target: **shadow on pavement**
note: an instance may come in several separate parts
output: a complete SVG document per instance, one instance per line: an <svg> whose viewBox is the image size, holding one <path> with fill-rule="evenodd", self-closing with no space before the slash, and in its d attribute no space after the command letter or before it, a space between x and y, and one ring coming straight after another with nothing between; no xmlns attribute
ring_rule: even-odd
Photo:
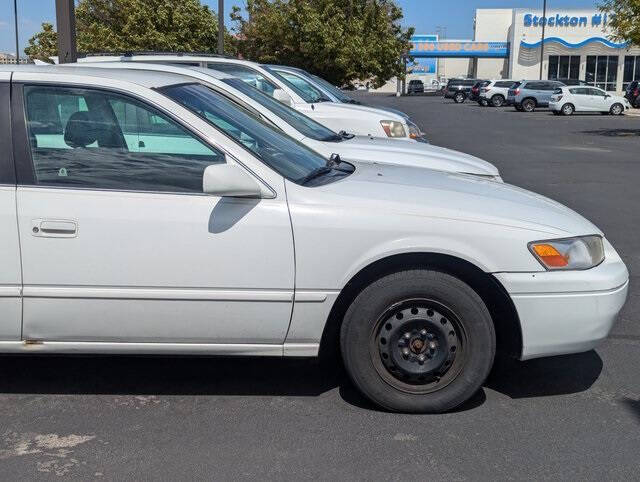
<svg viewBox="0 0 640 482"><path fill-rule="evenodd" d="M363 409L378 410L350 384L342 369L323 365L314 360L259 358L100 357L63 357L5 356L0 358L0 394L16 393L25 394L209 395L226 396L304 396L315 397L336 388L345 402ZM584 354L536 360L525 362L510 361L497 364L485 386L514 398L522 398L575 393L589 389L602 370L602 361L595 351ZM481 405L486 401L485 391L481 390L456 411L465 411ZM635 409L640 417L640 406Z"/></svg>
<svg viewBox="0 0 640 482"><path fill-rule="evenodd" d="M608 137L636 137L640 136L640 129L620 129L612 128L610 129L600 129L594 130L582 131L583 134L598 135Z"/></svg>
<svg viewBox="0 0 640 482"><path fill-rule="evenodd" d="M523 362L515 360L502 360L496 364L485 386L515 399L577 393L589 389L598 378L603 368L603 362L599 355L593 350L585 353L536 359Z"/></svg>
<svg viewBox="0 0 640 482"><path fill-rule="evenodd" d="M630 398L625 398L622 402L625 407L636 417L638 423L640 424L640 400L634 400Z"/></svg>

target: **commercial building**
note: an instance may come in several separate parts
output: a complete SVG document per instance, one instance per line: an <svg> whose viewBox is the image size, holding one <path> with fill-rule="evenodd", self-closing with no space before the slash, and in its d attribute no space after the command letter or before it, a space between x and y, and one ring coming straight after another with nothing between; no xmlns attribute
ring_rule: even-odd
<svg viewBox="0 0 640 482"><path fill-rule="evenodd" d="M6 53L0 52L0 65L5 64L16 64L16 56L9 53ZM28 59L20 57L19 62L20 64L24 64L28 63Z"/></svg>
<svg viewBox="0 0 640 482"><path fill-rule="evenodd" d="M541 10L523 9L477 9L474 22L474 38L469 40L440 39L434 35L417 35L412 39L413 45L410 54L418 61L418 68L413 72L413 66L409 65L409 79L420 78L426 85L437 79L460 77L530 79L540 79L540 64L542 56L542 79L567 78L580 79L609 91L623 91L631 80L640 80L640 46L612 40L607 15L595 10L548 10L544 17ZM386 91L397 85L393 80L386 87ZM542 26L545 26L544 43L542 39Z"/></svg>

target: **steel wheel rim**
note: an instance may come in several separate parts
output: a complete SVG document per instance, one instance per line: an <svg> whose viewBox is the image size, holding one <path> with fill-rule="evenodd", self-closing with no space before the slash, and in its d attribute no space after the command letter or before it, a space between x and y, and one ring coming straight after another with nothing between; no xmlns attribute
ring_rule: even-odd
<svg viewBox="0 0 640 482"><path fill-rule="evenodd" d="M619 115L621 111L621 110L620 106L616 104L612 108L612 113L615 115Z"/></svg>
<svg viewBox="0 0 640 482"><path fill-rule="evenodd" d="M564 105L566 106L563 106L563 112L565 115L569 115L571 114L573 109L568 105Z"/></svg>
<svg viewBox="0 0 640 482"><path fill-rule="evenodd" d="M375 368L382 379L394 388L410 394L427 394L442 389L455 380L463 368L468 347L468 339L467 334L458 316L447 306L439 302L424 298L405 300L392 305L384 311L376 321L370 340L370 355Z"/></svg>
<svg viewBox="0 0 640 482"><path fill-rule="evenodd" d="M532 111L534 106L532 102L526 102L523 106L524 110L528 112Z"/></svg>

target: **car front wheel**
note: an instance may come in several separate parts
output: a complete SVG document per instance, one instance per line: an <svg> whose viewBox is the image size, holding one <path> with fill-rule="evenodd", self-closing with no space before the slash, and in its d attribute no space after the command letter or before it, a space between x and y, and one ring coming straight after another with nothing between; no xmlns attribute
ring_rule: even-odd
<svg viewBox="0 0 640 482"><path fill-rule="evenodd" d="M535 110L536 104L534 100L530 99L527 99L522 102L522 109L526 112L532 112Z"/></svg>
<svg viewBox="0 0 640 482"><path fill-rule="evenodd" d="M503 96L501 95L494 95L491 99L491 104L495 107L501 107L504 103L505 100Z"/></svg>
<svg viewBox="0 0 640 482"><path fill-rule="evenodd" d="M470 398L481 386L488 375L493 363L495 352L495 334L492 319L483 301L471 287L459 279L443 272L420 269L404 271L388 275L372 283L357 296L345 314L341 331L341 350L346 369L352 381L365 396L378 405L388 410L412 413L438 413L453 409Z"/></svg>
<svg viewBox="0 0 640 482"><path fill-rule="evenodd" d="M457 103L463 103L465 100L465 95L462 93L457 93L454 97L454 101Z"/></svg>
<svg viewBox="0 0 640 482"><path fill-rule="evenodd" d="M624 112L624 108L621 103L616 103L611 106L610 111L609 111L611 115L620 115Z"/></svg>

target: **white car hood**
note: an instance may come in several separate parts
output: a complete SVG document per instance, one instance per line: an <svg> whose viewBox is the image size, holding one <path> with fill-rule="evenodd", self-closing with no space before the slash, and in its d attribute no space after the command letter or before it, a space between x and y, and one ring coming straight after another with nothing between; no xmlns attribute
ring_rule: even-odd
<svg viewBox="0 0 640 482"><path fill-rule="evenodd" d="M349 204L360 205L366 209L375 208L383 216L396 212L406 215L462 220L492 225L531 230L550 237L564 237L603 233L589 221L564 205L540 195L511 185L499 183L469 175L442 172L428 169L386 164L354 163L356 171L345 179L316 188L343 198L349 198Z"/></svg>
<svg viewBox="0 0 640 482"><path fill-rule="evenodd" d="M356 120L361 113L365 113L378 116L380 120L391 120L403 122L406 122L406 117L387 111L363 105L327 102L315 103L315 106L321 106L321 108L329 111L333 110L342 114L340 115L350 114Z"/></svg>
<svg viewBox="0 0 640 482"><path fill-rule="evenodd" d="M429 144L417 142L399 142L393 139L375 138L364 136L358 136L335 144L336 151L345 160L382 162L380 163L397 164L447 171L489 176L499 176L499 171L493 164L468 154Z"/></svg>

